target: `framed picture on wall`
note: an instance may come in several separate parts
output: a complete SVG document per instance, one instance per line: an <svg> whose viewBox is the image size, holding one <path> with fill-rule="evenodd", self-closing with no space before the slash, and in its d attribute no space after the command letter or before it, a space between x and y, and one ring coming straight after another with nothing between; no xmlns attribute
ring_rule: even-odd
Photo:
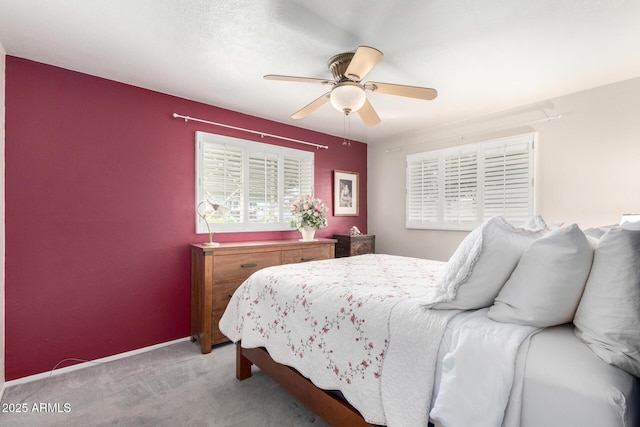
<svg viewBox="0 0 640 427"><path fill-rule="evenodd" d="M334 216L359 216L359 185L358 181L359 175L357 172L353 172L334 170L334 201L333 205L334 209Z"/></svg>

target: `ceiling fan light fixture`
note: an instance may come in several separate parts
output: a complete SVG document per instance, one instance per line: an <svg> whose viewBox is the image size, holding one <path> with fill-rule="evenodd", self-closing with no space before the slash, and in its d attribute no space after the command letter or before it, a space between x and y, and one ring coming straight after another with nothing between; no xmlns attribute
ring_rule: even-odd
<svg viewBox="0 0 640 427"><path fill-rule="evenodd" d="M330 101L333 107L340 112L354 112L359 110L366 102L366 95L364 89L360 84L353 82L342 82L335 85L330 95Z"/></svg>

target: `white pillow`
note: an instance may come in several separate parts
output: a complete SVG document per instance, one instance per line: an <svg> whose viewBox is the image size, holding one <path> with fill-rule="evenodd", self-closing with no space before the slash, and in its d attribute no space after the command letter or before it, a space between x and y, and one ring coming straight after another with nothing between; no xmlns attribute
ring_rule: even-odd
<svg viewBox="0 0 640 427"><path fill-rule="evenodd" d="M529 231L548 231L549 229L548 225L544 220L541 215L536 215L531 217L523 224L522 229Z"/></svg>
<svg viewBox="0 0 640 427"><path fill-rule="evenodd" d="M515 269L496 298L487 316L495 321L541 327L553 326L570 322L573 318L583 292L593 261L594 248L577 224L559 228L534 241L524 253Z"/></svg>
<svg viewBox="0 0 640 427"><path fill-rule="evenodd" d="M606 232L612 229L617 227L617 225L607 225L603 226L587 228L583 231L587 237L592 237L599 240Z"/></svg>
<svg viewBox="0 0 640 427"><path fill-rule="evenodd" d="M608 230L601 228L597 228L593 227L595 228L588 228L584 230L584 234L588 237L592 238L596 240L599 240Z"/></svg>
<svg viewBox="0 0 640 427"><path fill-rule="evenodd" d="M592 269L574 319L576 336L586 343L594 353L607 363L617 366L635 376L640 377L640 225L628 224L611 230L601 238L596 248Z"/></svg>
<svg viewBox="0 0 640 427"><path fill-rule="evenodd" d="M448 302L439 302L431 307L437 309L460 309L465 310L483 308L491 305L500 290L511 274L522 254L529 246L533 240L543 235L543 231L532 232L512 226L502 217L498 216L490 219L470 233L461 243L447 264L440 280L439 285L453 292L453 299Z"/></svg>
<svg viewBox="0 0 640 427"><path fill-rule="evenodd" d="M640 230L640 221L627 221L620 225L620 228L632 230Z"/></svg>

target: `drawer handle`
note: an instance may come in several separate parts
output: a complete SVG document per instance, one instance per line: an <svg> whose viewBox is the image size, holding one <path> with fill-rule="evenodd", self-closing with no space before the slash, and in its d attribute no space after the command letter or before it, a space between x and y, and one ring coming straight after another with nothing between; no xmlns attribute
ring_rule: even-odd
<svg viewBox="0 0 640 427"><path fill-rule="evenodd" d="M255 263L248 263L244 264L241 264L241 267L244 268L252 268L257 267L257 264Z"/></svg>
<svg viewBox="0 0 640 427"><path fill-rule="evenodd" d="M306 262L311 261L315 259L314 257L310 257L308 258L301 258L301 262Z"/></svg>

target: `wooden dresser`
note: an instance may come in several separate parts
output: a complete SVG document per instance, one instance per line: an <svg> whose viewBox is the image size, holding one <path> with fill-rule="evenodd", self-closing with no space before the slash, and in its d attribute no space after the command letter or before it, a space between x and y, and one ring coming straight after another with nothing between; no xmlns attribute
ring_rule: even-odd
<svg viewBox="0 0 640 427"><path fill-rule="evenodd" d="M207 247L203 245L190 245L191 249L191 340L200 342L202 353L210 353L212 345L229 341L219 330L218 323L232 295L238 286L255 271L270 266L334 258L336 239L318 239L312 242L301 242L297 240L287 240L223 243L215 247Z"/></svg>
<svg viewBox="0 0 640 427"><path fill-rule="evenodd" d="M348 235L337 235L337 234L332 237L337 240L335 251L335 257L345 257L358 255L375 253L375 235L358 235L354 236Z"/></svg>

